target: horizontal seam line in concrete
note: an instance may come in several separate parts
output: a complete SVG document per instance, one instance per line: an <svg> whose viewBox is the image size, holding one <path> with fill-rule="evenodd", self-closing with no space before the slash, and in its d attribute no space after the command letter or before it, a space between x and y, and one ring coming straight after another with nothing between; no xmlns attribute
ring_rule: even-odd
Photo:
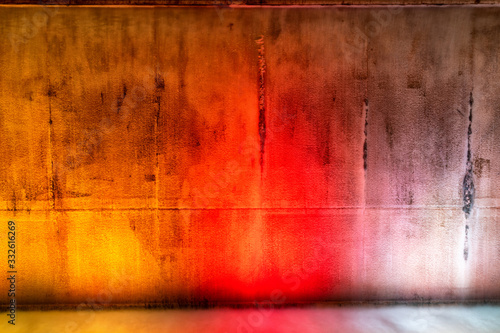
<svg viewBox="0 0 500 333"><path fill-rule="evenodd" d="M69 211L124 211L131 210L133 211L148 210L154 211L159 210L237 210L367 210L392 210L396 209L407 210L438 210L446 208L462 209L462 205L443 205L441 206L356 206L334 207L206 207L202 208L186 207L135 207L120 207L116 208L108 207L86 208L73 208L39 209L0 209L3 212L32 212ZM500 209L500 206L476 206L475 209Z"/></svg>
<svg viewBox="0 0 500 333"><path fill-rule="evenodd" d="M302 307L319 308L330 307L353 306L377 306L400 305L496 305L500 304L500 299L485 299L467 299L463 300L459 299L433 300L424 299L420 300L394 300L390 299L386 300L356 301L311 301L297 302L281 305L277 305L277 308L287 308ZM202 304L204 301L196 302L190 304L183 302L180 303L174 302L130 303L96 303L104 309L113 310L138 309L143 309L148 308L161 310L176 309L207 309L240 308L250 308L255 307L255 301L249 302L209 301L207 305ZM70 311L77 309L82 303L60 304L31 303L27 304L19 304L15 307L20 310L29 311L65 310ZM81 311L96 311L91 308L86 308ZM5 312L6 306L4 305L0 310L0 312Z"/></svg>

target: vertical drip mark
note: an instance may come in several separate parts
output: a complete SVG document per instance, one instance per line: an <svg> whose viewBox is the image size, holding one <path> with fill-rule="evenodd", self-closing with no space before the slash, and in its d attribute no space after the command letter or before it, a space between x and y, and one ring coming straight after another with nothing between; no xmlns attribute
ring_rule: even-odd
<svg viewBox="0 0 500 333"><path fill-rule="evenodd" d="M364 128L364 135L363 154L363 166L365 171L365 175L366 177L367 163L367 141L368 135L367 137L368 131L367 133L368 123L368 109L369 111L368 103L368 99L364 99L364 115L365 119Z"/></svg>
<svg viewBox="0 0 500 333"><path fill-rule="evenodd" d="M368 98L365 97L363 107L364 111L363 116L364 114L364 129L363 134L364 132L363 153L363 170L364 174L363 193L363 215L365 215L365 210L367 203L367 150L368 144L367 146L368 134L368 118L369 106L368 108L369 103ZM366 277L366 267L365 244L365 230L366 229L362 228L363 237L362 238L362 249L363 271L363 281Z"/></svg>
<svg viewBox="0 0 500 333"><path fill-rule="evenodd" d="M464 260L466 260L467 262L469 250L468 245L468 235L469 227L467 224L465 227L465 235L464 250L463 254L464 256Z"/></svg>
<svg viewBox="0 0 500 333"><path fill-rule="evenodd" d="M51 209L55 209L56 188L55 184L54 171L54 166L52 153L53 147L52 148L53 140L53 125L51 107L51 99L54 93L51 86L49 80L49 86L47 96L48 96L49 116L48 147L48 157L49 161L48 172L48 180L49 204Z"/></svg>
<svg viewBox="0 0 500 333"><path fill-rule="evenodd" d="M364 175L363 190L363 219L366 219L365 211L367 204L367 161L368 153L367 149L368 145L367 143L368 139L368 118L369 106L368 108L369 103L368 98L365 98L363 103L364 127L363 158L363 171ZM362 276L364 282L366 278L366 267L365 244L365 229L363 224L362 231L362 261L363 265Z"/></svg>
<svg viewBox="0 0 500 333"><path fill-rule="evenodd" d="M159 72L159 67L157 34L157 14L155 11L154 15L153 30L153 37L155 48L154 56L156 65L155 76L155 101L157 105L157 109L155 114L154 131L155 153L155 186L156 208L156 221L159 226L159 179L160 175L159 168L159 123L161 104L161 90L165 90L165 83L163 78Z"/></svg>
<svg viewBox="0 0 500 333"><path fill-rule="evenodd" d="M160 202L159 198L160 182L159 183L160 177L159 157L160 149L160 137L159 124L161 105L161 100L160 89L157 81L156 98L157 110L156 110L154 126L155 153L155 187L156 207L154 236L154 251L160 251L160 218L159 214ZM158 74L156 77L158 78Z"/></svg>
<svg viewBox="0 0 500 333"><path fill-rule="evenodd" d="M154 131L155 139L155 174L156 172L155 181L156 203L157 213L158 215L159 203L159 179L160 175L159 168L159 154L160 150L159 139L159 123L161 104L161 97L158 92L158 95L156 96L157 110L155 117Z"/></svg>
<svg viewBox="0 0 500 333"><path fill-rule="evenodd" d="M160 209L160 168L159 164L160 160L160 130L159 130L161 106L161 91L165 91L165 81L160 72L159 63L160 65L157 35L157 31L158 19L157 14L155 11L153 24L154 34L154 43L155 47L154 54L154 60L156 65L154 82L155 84L155 92L156 112L154 115L154 136L155 150L154 148L155 156L155 185L156 209L154 221L152 252L153 256L160 265L160 269L163 268L161 259L162 249L161 244Z"/></svg>
<svg viewBox="0 0 500 333"><path fill-rule="evenodd" d="M463 202L464 200L463 210L466 218L468 218L473 207L474 199L474 194L473 171L473 166L471 158L471 137L472 131L471 127L472 123L472 104L473 102L471 93L470 105L469 118L469 122L467 138L468 142L467 143L468 146L467 151L467 160L466 171L463 182Z"/></svg>
<svg viewBox="0 0 500 333"><path fill-rule="evenodd" d="M266 109L265 100L265 76L266 66L264 50L264 38L262 35L256 42L259 46L259 128L260 150L260 156L261 178L263 174L264 156L264 152L266 135L266 120L265 113Z"/></svg>
<svg viewBox="0 0 500 333"><path fill-rule="evenodd" d="M469 122L467 136L467 157L466 172L463 181L463 209L466 219L465 234L464 255L464 259L467 260L468 256L468 236L469 226L468 219L473 208L474 200L474 196L475 192L473 180L473 169L471 147L472 123L472 117L473 97L471 91L469 102Z"/></svg>

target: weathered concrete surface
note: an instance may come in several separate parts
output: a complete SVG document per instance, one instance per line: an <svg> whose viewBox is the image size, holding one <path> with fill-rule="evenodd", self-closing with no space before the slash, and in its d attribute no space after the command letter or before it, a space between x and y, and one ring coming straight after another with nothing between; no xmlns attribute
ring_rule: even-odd
<svg viewBox="0 0 500 333"><path fill-rule="evenodd" d="M270 299L279 290L289 303L334 300L496 299L500 297L500 230L498 226L499 149L498 145L500 12L499 7L233 8L116 8L2 7L0 31L0 144L1 220L16 220L18 233L17 263L19 304L158 303L198 305L210 302L247 302ZM468 215L463 211L465 194L473 194L474 203ZM475 191L464 192L464 178L471 180ZM7 232L0 234L0 244L7 244Z"/></svg>

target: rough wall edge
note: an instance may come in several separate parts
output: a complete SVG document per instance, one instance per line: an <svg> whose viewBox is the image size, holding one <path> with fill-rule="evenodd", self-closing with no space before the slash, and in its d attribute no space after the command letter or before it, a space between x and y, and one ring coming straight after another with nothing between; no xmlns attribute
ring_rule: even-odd
<svg viewBox="0 0 500 333"><path fill-rule="evenodd" d="M312 5L325 6L385 6L389 5L406 6L432 6L455 5L471 5L475 6L482 5L500 5L500 0L397 0L393 1L389 0L0 0L0 5L51 5L74 6L101 6L105 5L116 6L212 6L223 7L268 6L308 6Z"/></svg>

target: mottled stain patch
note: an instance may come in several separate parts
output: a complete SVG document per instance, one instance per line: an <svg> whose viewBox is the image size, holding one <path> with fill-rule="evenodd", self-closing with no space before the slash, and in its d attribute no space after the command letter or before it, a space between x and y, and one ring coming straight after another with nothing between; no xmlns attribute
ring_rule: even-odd
<svg viewBox="0 0 500 333"><path fill-rule="evenodd" d="M119 113L123 104L125 98L127 94L127 87L124 83L123 86L123 90L122 95L117 98L117 113Z"/></svg>
<svg viewBox="0 0 500 333"><path fill-rule="evenodd" d="M13 211L17 211L17 199L15 190L12 190L12 193L10 197L10 207L9 205L8 210Z"/></svg>
<svg viewBox="0 0 500 333"><path fill-rule="evenodd" d="M103 136L102 132L97 129L87 131L84 137L76 143L76 147L72 147L71 142L72 138L68 137L65 143L68 154L64 160L63 166L71 170L74 170L86 165L90 165L96 162L99 157L103 156L98 154L102 152L102 146Z"/></svg>
<svg viewBox="0 0 500 333"><path fill-rule="evenodd" d="M412 89L418 89L422 88L422 81L420 77L415 75L408 75L407 78L407 88Z"/></svg>
<svg viewBox="0 0 500 333"><path fill-rule="evenodd" d="M402 184L399 188L397 194L397 201L399 204L406 205L412 205L414 202L414 192L410 185L406 184Z"/></svg>
<svg viewBox="0 0 500 333"><path fill-rule="evenodd" d="M55 88L51 85L49 83L49 85L46 95L49 97L56 97L57 95Z"/></svg>
<svg viewBox="0 0 500 333"><path fill-rule="evenodd" d="M161 74L157 73L155 77L155 85L156 89L161 90L165 90L165 82L163 76Z"/></svg>
<svg viewBox="0 0 500 333"><path fill-rule="evenodd" d="M145 175L145 180L148 182L152 182L156 181L156 175L154 174L149 174Z"/></svg>
<svg viewBox="0 0 500 333"><path fill-rule="evenodd" d="M155 240L158 236L155 226L154 222L155 218L153 214L144 214L139 213L135 214L131 214L129 217L129 228L133 231L137 241L141 244L141 248L148 253L155 256L156 252L155 245L156 244Z"/></svg>
<svg viewBox="0 0 500 333"><path fill-rule="evenodd" d="M226 138L226 132L227 126L223 122L219 122L214 128L216 129L212 130L213 138L215 142L224 142Z"/></svg>
<svg viewBox="0 0 500 333"><path fill-rule="evenodd" d="M476 177L481 177L484 171L485 173L490 172L490 161L489 159L479 158L475 158L474 160L473 173Z"/></svg>
<svg viewBox="0 0 500 333"><path fill-rule="evenodd" d="M109 72L110 67L109 64L109 60L107 54L102 51L105 49L103 42L97 42L95 40L93 44L86 45L85 49L85 53L88 65L92 73L96 73Z"/></svg>
<svg viewBox="0 0 500 333"><path fill-rule="evenodd" d="M60 170L60 168L55 168L54 171L51 183L51 190L53 206L54 209L57 201L63 198L63 187L62 189L63 184L62 184L60 175L63 171Z"/></svg>
<svg viewBox="0 0 500 333"><path fill-rule="evenodd" d="M30 101L30 102L33 101L33 92L31 91L26 93L25 93L24 97Z"/></svg>
<svg viewBox="0 0 500 333"><path fill-rule="evenodd" d="M467 260L469 255L468 238L469 227L470 226L466 225L465 230L465 241L463 254L464 256L464 260L468 261Z"/></svg>
<svg viewBox="0 0 500 333"><path fill-rule="evenodd" d="M67 277L68 257L68 237L70 228L69 227L69 222L66 217L57 219L57 225L56 230L57 234L57 238L59 249L58 253L59 255L59 269L62 274L58 276L63 282L66 275Z"/></svg>
<svg viewBox="0 0 500 333"><path fill-rule="evenodd" d="M114 182L114 179L110 178L100 177L93 177L89 179L94 180L109 182Z"/></svg>
<svg viewBox="0 0 500 333"><path fill-rule="evenodd" d="M70 197L74 198L85 197L91 196L91 194L89 193L84 193L73 191L66 191L65 194L66 194L65 197Z"/></svg>
<svg viewBox="0 0 500 333"><path fill-rule="evenodd" d="M273 13L271 21L270 19L269 35L274 42L280 35L282 30L279 17L278 18L278 14L276 11L274 12Z"/></svg>
<svg viewBox="0 0 500 333"><path fill-rule="evenodd" d="M410 206L411 205L414 203L414 194L412 190L409 190L408 193L408 198L407 202Z"/></svg>
<svg viewBox="0 0 500 333"><path fill-rule="evenodd" d="M330 124L329 121L327 126L326 127L326 134L325 134L320 146L321 150L321 159L323 166L330 165L331 161L331 157L330 159L331 153L330 141L331 133L331 128L329 125Z"/></svg>
<svg viewBox="0 0 500 333"><path fill-rule="evenodd" d="M385 119L385 130L387 138L387 141L389 145L390 149L393 149L394 143L394 129L389 119Z"/></svg>

